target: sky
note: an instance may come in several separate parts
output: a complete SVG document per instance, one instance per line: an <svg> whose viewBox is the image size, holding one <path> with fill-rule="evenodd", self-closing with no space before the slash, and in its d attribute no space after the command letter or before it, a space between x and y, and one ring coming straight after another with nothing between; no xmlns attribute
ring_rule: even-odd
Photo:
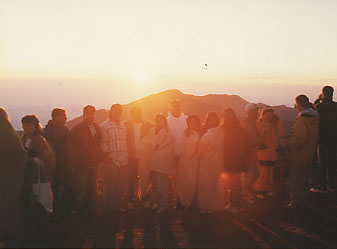
<svg viewBox="0 0 337 249"><path fill-rule="evenodd" d="M43 116L44 122L51 108L56 106L69 109L70 118L79 115L83 105L89 103L101 108L108 108L113 103L119 102L124 104L153 93L174 88L186 93L200 95L211 93L237 94L251 102L262 102L273 105L285 104L291 106L295 95L305 93L313 100L319 93L323 85L337 86L337 0L181 0L177 1L167 0L32 0L0 0L0 105L7 108L16 121L25 112L33 111Z"/></svg>

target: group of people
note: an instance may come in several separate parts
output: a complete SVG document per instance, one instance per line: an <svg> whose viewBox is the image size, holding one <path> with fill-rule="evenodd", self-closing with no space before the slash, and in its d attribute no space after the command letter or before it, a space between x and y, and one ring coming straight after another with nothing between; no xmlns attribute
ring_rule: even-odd
<svg viewBox="0 0 337 249"><path fill-rule="evenodd" d="M273 197L273 171L278 162L278 149L290 150L290 177L292 197L288 207L295 208L305 208L308 204L308 189L306 183L309 169L319 147L319 154L321 169L319 186L310 190L316 192L335 191L336 152L337 142L337 103L333 101L333 88L327 85L313 105L306 95L298 95L295 100L298 115L288 140L280 140L285 134L282 123L272 107L261 108L256 104L248 104L245 108L245 117L240 120L233 109L228 108L219 116L214 112L209 112L203 123L197 115L186 116L182 111L182 103L178 100L173 101L168 116L160 113L155 115L153 123L143 119L142 108L132 107L130 120L122 122L123 107L119 104L112 105L107 119L99 125L95 123L96 111L95 107L90 105L83 107L83 120L70 130L65 126L67 118L66 110L55 108L52 112L52 118L43 130L37 115L28 115L22 118L23 137L20 138L10 123L6 110L0 107L0 153L1 157L0 180L0 235L9 243L15 239L14 235L21 220L26 238L31 239L33 231L43 233L44 212L52 210L40 204L33 190L34 183L42 181L51 184L54 198L52 208L56 216L63 219L76 212L86 218L94 217L97 200L97 180L102 177L104 189L104 212L124 211L135 208L136 203L140 200L144 208L150 208L161 214L167 210L170 191L174 193L176 205L185 209L199 208L201 213L210 213L223 210L233 213L239 212L244 203L252 203L259 199Z"/></svg>

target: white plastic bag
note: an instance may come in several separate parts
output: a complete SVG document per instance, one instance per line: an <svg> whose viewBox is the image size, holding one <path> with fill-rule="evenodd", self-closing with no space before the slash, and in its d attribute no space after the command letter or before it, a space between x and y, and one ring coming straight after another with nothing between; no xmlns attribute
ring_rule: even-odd
<svg viewBox="0 0 337 249"><path fill-rule="evenodd" d="M35 184L33 184L33 194L39 203L41 203L45 210L50 213L53 212L53 193L51 188L51 184L48 182L41 183L41 171L45 174L43 163L43 161L35 157L35 161L37 165L38 169L38 182Z"/></svg>

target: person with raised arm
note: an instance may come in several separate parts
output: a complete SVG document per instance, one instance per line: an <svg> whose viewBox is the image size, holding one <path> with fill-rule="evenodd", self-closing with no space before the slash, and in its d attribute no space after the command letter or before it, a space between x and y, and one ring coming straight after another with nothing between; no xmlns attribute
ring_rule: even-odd
<svg viewBox="0 0 337 249"><path fill-rule="evenodd" d="M337 103L333 99L333 95L334 89L330 86L323 86L322 92L318 98L314 103L315 108L318 112L320 116L319 135L319 139L318 141L319 145L320 171L319 175L320 175L319 185L315 188L310 189L313 192L317 192L324 193L328 191L336 191L336 184L335 180L337 164Z"/></svg>

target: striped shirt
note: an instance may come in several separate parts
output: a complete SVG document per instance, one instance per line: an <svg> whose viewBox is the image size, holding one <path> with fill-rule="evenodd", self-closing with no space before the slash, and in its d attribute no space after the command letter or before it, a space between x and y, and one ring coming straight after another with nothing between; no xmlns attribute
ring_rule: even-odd
<svg viewBox="0 0 337 249"><path fill-rule="evenodd" d="M128 164L128 159L127 136L127 130L125 126L121 123L117 123L113 121L109 119L109 118L100 125L102 133L101 143L101 147L103 151L109 153L112 160L115 165L119 167Z"/></svg>

